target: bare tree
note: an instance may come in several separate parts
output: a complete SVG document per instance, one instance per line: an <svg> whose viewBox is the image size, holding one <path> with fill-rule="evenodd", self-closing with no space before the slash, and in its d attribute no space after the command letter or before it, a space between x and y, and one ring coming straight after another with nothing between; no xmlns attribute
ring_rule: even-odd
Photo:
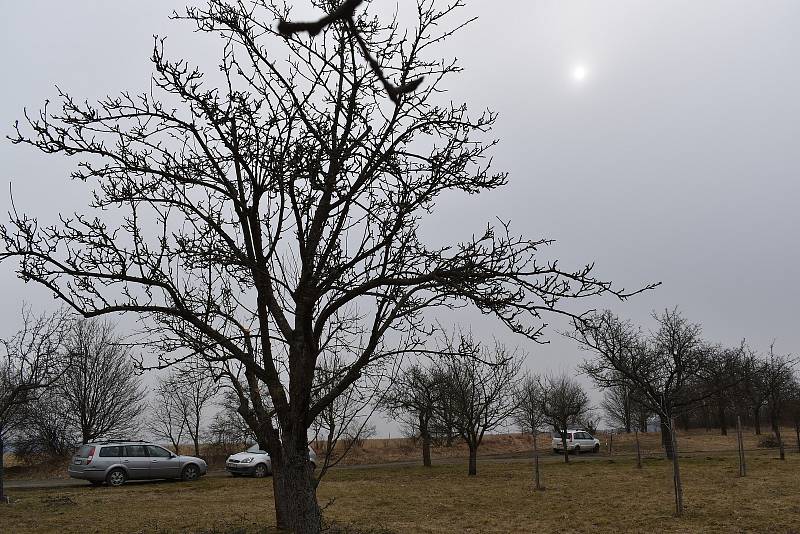
<svg viewBox="0 0 800 534"><path fill-rule="evenodd" d="M774 345L770 345L763 369L763 382L766 393L767 408L773 433L778 443L780 459L785 461L785 448L780 429L781 420L787 405L790 401L793 387L795 361L790 356L775 354Z"/></svg>
<svg viewBox="0 0 800 534"><path fill-rule="evenodd" d="M149 421L149 429L155 438L169 441L172 445L176 454L180 454L180 445L182 437L186 431L187 419L185 411L187 406L182 402L173 375L158 377L154 390L155 394L151 406L151 415Z"/></svg>
<svg viewBox="0 0 800 534"><path fill-rule="evenodd" d="M146 410L145 397L129 350L114 333L114 327L108 322L82 320L76 322L70 331L67 347L70 358L70 365L56 383L58 394L64 401L61 416L72 426L78 430L82 443L87 443L101 437L109 437L115 434L127 434L138 430L139 418Z"/></svg>
<svg viewBox="0 0 800 534"><path fill-rule="evenodd" d="M583 388L576 380L565 373L555 375L551 374L539 377L539 387L541 391L541 411L545 422L549 425L561 436L565 463L569 463L569 453L566 442L567 436L567 430L585 416L590 407L589 398Z"/></svg>
<svg viewBox="0 0 800 534"><path fill-rule="evenodd" d="M0 346L3 352L0 361L0 503L8 501L3 491L4 470L3 455L5 439L16 425L25 419L21 409L35 400L47 389L51 387L63 372L66 366L67 354L63 347L69 320L63 311L35 316L29 308L23 307L21 312L22 328L9 338L0 339Z"/></svg>
<svg viewBox="0 0 800 534"><path fill-rule="evenodd" d="M534 486L537 491L545 489L541 483L539 460L539 453L537 441L538 434L545 422L545 417L542 411L544 393L541 387L540 378L527 374L519 384L515 393L517 407L512 417L517 427L523 432L530 433L533 441L534 463Z"/></svg>
<svg viewBox="0 0 800 534"><path fill-rule="evenodd" d="M605 388L627 384L632 385L638 400L660 417L663 443L667 457L672 459L676 507L676 515L681 516L683 512L682 488L678 458L674 416L714 394L713 390L698 388L694 385L706 360L707 347L701 338L701 327L686 320L676 308L652 315L659 327L647 338L628 321L623 321L608 311L575 323L575 330L567 336L578 341L582 348L593 353L595 358L584 362L581 367L599 386Z"/></svg>
<svg viewBox="0 0 800 534"><path fill-rule="evenodd" d="M614 427L620 428L624 428L626 433L630 433L635 425L639 423L636 420L636 403L635 398L631 393L631 387L622 380L619 384L605 389L601 406L605 414L606 421Z"/></svg>
<svg viewBox="0 0 800 534"><path fill-rule="evenodd" d="M477 452L486 432L496 429L507 421L516 410L515 392L522 360L518 354L497 343L491 348L473 339L471 333L461 332L449 340L448 354L443 361L443 377L440 388L442 397L447 399L447 405L451 412L455 430L468 447L469 451L468 475L477 475Z"/></svg>
<svg viewBox="0 0 800 534"><path fill-rule="evenodd" d="M317 481L321 480L328 470L342 461L354 446L358 446L376 430L368 424L372 416L382 403L383 397L385 375L380 365L369 369L370 373L362 376L354 382L323 409L311 426L315 442L322 436L324 450L320 451L323 461L317 476ZM323 357L315 374L315 398L327 395L333 385L337 384L342 373L346 372L347 368L339 354L333 353Z"/></svg>
<svg viewBox="0 0 800 534"><path fill-rule="evenodd" d="M423 465L428 468L432 465L431 458L432 431L431 424L435 414L438 393L436 375L432 369L424 367L420 364L415 364L401 371L398 377L392 383L382 403L384 408L395 420L403 422L408 428L412 429L412 434L420 437L422 447Z"/></svg>
<svg viewBox="0 0 800 534"><path fill-rule="evenodd" d="M213 401L219 392L219 385L212 375L205 370L202 364L189 362L185 362L177 371L173 377L179 400L184 416L186 429L193 444L195 456L200 456L200 440L203 430L202 426L205 411Z"/></svg>
<svg viewBox="0 0 800 534"><path fill-rule="evenodd" d="M207 433L211 442L222 449L227 454L235 452L235 449L240 449L243 445L247 446L258 441L256 435L238 411L240 405L238 396L232 388L226 388L222 394L222 398L218 403L220 409L215 415L208 426Z"/></svg>
<svg viewBox="0 0 800 534"><path fill-rule="evenodd" d="M0 233L5 248L0 258L19 257L19 277L40 283L86 317L115 313L139 313L148 329L141 341L168 355L161 363L163 367L192 353L214 363L236 361L242 366L240 412L271 454L277 526L301 533L320 531L320 515L313 472L307 460L307 431L312 422L375 361L416 349L427 335L422 310L470 303L517 332L538 340L544 327L543 313L576 314L561 301L609 293L623 299L631 294L593 276L591 265L566 271L553 259L541 260L541 251L552 241L516 236L505 222L454 244L430 248L417 234L422 219L435 210L439 195L452 190L475 194L505 185L508 176L489 171L494 113L469 114L466 104L438 105L438 96L460 66L434 56L434 48L466 24L456 18L463 4L418 0L412 31L402 31L396 17L384 19L332 3L314 2L326 14L316 36L276 29L275 22L290 20L288 2L210 0L175 16L200 32L224 37L216 84L186 60L169 60L161 38L154 41L152 90L139 95L123 93L92 104L63 92L15 133L11 141L79 160L74 176L95 186L90 209L48 226L16 211ZM346 369L324 397L313 398L316 361L333 336L346 337L353 352ZM395 81L391 92L368 58L372 56ZM406 93L423 76L427 85Z"/></svg>

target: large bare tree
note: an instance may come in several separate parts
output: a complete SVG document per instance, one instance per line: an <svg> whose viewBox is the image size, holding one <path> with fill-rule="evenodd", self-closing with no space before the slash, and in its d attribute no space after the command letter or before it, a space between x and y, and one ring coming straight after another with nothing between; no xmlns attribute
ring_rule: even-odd
<svg viewBox="0 0 800 534"><path fill-rule="evenodd" d="M115 333L112 323L81 319L71 328L67 344L71 363L55 385L62 402L62 418L78 431L82 443L87 443L101 437L112 437L135 432L140 424L139 418L145 410L145 393L141 386L129 349Z"/></svg>
<svg viewBox="0 0 800 534"><path fill-rule="evenodd" d="M5 257L19 258L19 277L41 284L86 317L117 313L137 314L149 328L142 340L167 355L161 366L193 355L218 364L237 381L233 385L241 402L239 412L271 453L277 524L300 533L320 531L320 513L307 452L307 431L313 420L374 362L413 349L421 342L425 309L468 303L494 316L513 331L537 340L544 329L544 313L574 315L576 308L561 302L607 293L623 298L631 294L593 276L591 264L568 271L542 253L552 241L517 236L506 223L491 225L455 243L428 245L418 231L442 193L476 194L505 185L508 176L490 171L494 112L469 113L467 106L441 98L451 76L461 70L455 60L438 58L435 47L470 20L459 15L463 4L420 0L410 9L417 20L406 30L398 26L400 18L371 16L368 3L311 0L325 16L316 25L277 29L276 22L291 20L289 8L278 0L212 0L174 15L201 32L220 38L221 58L211 78L187 59L168 59L162 39L156 39L152 57L155 74L142 94L125 92L91 104L62 91L39 114L28 114L11 139L49 153L74 157L78 163L73 176L94 188L89 208L50 225L17 211L0 231ZM313 397L317 360L335 345L348 365L326 395Z"/></svg>

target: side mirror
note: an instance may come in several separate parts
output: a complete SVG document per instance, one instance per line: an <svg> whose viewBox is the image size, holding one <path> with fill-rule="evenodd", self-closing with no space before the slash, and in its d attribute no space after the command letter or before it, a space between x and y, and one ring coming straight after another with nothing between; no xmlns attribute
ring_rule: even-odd
<svg viewBox="0 0 800 534"><path fill-rule="evenodd" d="M177 458L177 455L175 453L171 453L170 458L171 459Z"/></svg>

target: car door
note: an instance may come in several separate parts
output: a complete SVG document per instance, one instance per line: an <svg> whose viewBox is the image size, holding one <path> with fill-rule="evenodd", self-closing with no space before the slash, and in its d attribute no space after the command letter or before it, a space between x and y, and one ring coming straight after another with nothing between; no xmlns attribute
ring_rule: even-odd
<svg viewBox="0 0 800 534"><path fill-rule="evenodd" d="M121 460L128 472L129 479L145 479L149 478L150 466L150 460L144 445L124 445L124 455Z"/></svg>
<svg viewBox="0 0 800 534"><path fill-rule="evenodd" d="M178 457L162 447L155 445L147 445L146 448L150 461L150 469L149 478L178 478L180 474L180 461Z"/></svg>
<svg viewBox="0 0 800 534"><path fill-rule="evenodd" d="M588 446L588 442L586 438L587 434L584 432L576 432L574 437L575 439L575 445L580 448L580 452L585 452L591 448Z"/></svg>

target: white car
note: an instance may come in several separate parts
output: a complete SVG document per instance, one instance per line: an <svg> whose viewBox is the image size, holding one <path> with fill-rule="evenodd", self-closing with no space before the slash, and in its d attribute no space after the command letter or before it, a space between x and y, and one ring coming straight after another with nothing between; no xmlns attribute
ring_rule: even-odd
<svg viewBox="0 0 800 534"><path fill-rule="evenodd" d="M249 475L260 478L272 473L270 455L256 444L252 446L245 451L234 454L227 458L225 466L226 470L234 476ZM308 452L309 459L313 469L315 469L317 460L314 450L309 447Z"/></svg>
<svg viewBox="0 0 800 534"><path fill-rule="evenodd" d="M566 446L568 451L577 453L584 452L592 452L597 453L600 449L600 441L592 436L588 431L576 429L569 429L566 433ZM563 453L564 449L564 443L560 432L552 432L552 447L554 453Z"/></svg>

